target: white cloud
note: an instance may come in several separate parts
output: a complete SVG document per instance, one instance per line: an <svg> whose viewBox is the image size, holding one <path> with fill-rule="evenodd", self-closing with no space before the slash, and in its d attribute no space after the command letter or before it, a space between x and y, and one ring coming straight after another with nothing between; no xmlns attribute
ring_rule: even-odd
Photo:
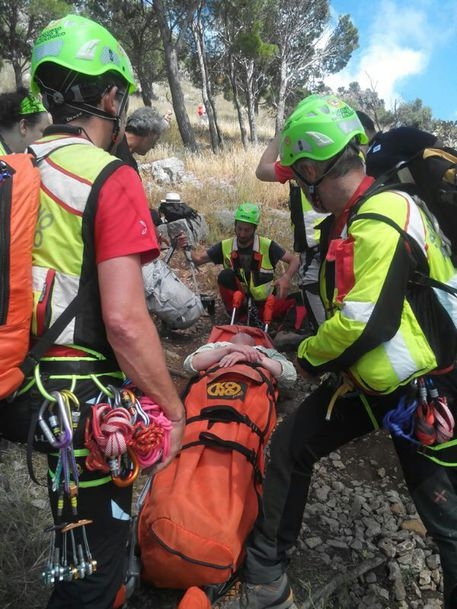
<svg viewBox="0 0 457 609"><path fill-rule="evenodd" d="M420 74L426 70L435 43L427 17L426 4L417 1L412 4L395 0L383 0L376 5L376 12L364 30L356 22L360 35L360 48L343 71L326 79L326 84L335 90L339 86L346 86L353 81L357 81L363 89L373 87L385 102L387 107L391 107L395 101L401 100L399 85L407 78Z"/></svg>

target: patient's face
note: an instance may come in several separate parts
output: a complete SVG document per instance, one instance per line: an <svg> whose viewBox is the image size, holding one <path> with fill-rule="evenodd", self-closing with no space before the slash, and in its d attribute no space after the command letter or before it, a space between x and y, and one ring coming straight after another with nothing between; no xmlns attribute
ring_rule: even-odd
<svg viewBox="0 0 457 609"><path fill-rule="evenodd" d="M250 346L254 346L255 345L255 341L253 337L248 334L244 332L239 332L233 336L230 341L231 342L235 344L241 344Z"/></svg>

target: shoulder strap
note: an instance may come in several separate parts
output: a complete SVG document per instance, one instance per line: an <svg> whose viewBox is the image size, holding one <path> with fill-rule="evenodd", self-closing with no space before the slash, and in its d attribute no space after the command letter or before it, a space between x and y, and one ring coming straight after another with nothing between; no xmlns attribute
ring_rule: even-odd
<svg viewBox="0 0 457 609"><path fill-rule="evenodd" d="M404 192L412 196L418 194L417 186L411 182L396 182L388 183L387 181L391 173L392 172L387 172L378 178L363 194L352 207L350 211L349 220L351 221L353 216L357 213L364 203L370 198L378 194L391 191L399 191Z"/></svg>
<svg viewBox="0 0 457 609"><path fill-rule="evenodd" d="M62 332L76 315L84 299L89 293L95 279L95 272L92 277L82 286L73 300L57 319L41 337L29 351L26 357L20 367L25 376L28 376L33 370L40 360Z"/></svg>
<svg viewBox="0 0 457 609"><path fill-rule="evenodd" d="M308 247L303 213L300 187L296 184L289 182L289 205L291 218L291 222L293 226L294 236L294 251L299 252L304 252Z"/></svg>
<svg viewBox="0 0 457 609"><path fill-rule="evenodd" d="M355 213L367 199L374 194L390 190L398 190L394 187L400 185L393 185L388 187L379 189L371 195L364 195L361 201L356 203L355 208L358 208L351 215L348 225L358 219L371 219L383 222L396 230L405 241L410 245L412 254L416 262L423 270L415 270L410 281L415 284L425 286L437 288L457 297L457 289L452 287L429 276L429 271L427 262L423 254L415 240L395 222L390 217L373 212Z"/></svg>

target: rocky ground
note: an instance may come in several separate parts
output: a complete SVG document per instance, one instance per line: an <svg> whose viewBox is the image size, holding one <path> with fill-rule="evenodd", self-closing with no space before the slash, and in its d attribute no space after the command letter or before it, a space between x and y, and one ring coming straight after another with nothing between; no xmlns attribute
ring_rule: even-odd
<svg viewBox="0 0 457 609"><path fill-rule="evenodd" d="M300 609L322 608L355 609L438 609L442 606L440 561L435 545L427 535L403 482L397 459L386 431L379 431L349 444L320 462L316 469L298 543L291 553L288 572ZM202 343L209 332L212 320L205 315L189 330L164 334L163 341L170 367L179 386L183 387L186 381L181 370L182 358ZM143 585L129 602L129 609L168 609L176 606L182 591L154 590ZM278 403L279 419L296 407L311 388L300 379L292 392L282 394ZM209 268L199 272L197 279L201 290L208 294L214 284L213 271ZM177 260L174 267L183 279L190 279L185 264ZM228 323L219 302L216 302L216 323ZM217 606L224 608L223 599Z"/></svg>

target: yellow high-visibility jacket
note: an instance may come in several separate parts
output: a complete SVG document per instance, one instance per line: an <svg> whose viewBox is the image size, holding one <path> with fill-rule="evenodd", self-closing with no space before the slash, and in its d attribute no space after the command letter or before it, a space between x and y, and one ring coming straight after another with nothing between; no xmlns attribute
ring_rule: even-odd
<svg viewBox="0 0 457 609"><path fill-rule="evenodd" d="M304 340L298 350L299 363L312 375L328 371L345 371L366 392L388 394L416 377L437 369L452 368L457 351L457 298L438 288L411 284L417 260L404 236L388 223L375 219L357 218L357 214L376 213L389 218L413 239L431 277L457 288L457 274L445 243L434 228L431 219L407 193L388 191L371 196L337 234L325 240L320 275L320 290L326 311L326 320L319 328L317 334ZM327 231L334 218L325 220Z"/></svg>

